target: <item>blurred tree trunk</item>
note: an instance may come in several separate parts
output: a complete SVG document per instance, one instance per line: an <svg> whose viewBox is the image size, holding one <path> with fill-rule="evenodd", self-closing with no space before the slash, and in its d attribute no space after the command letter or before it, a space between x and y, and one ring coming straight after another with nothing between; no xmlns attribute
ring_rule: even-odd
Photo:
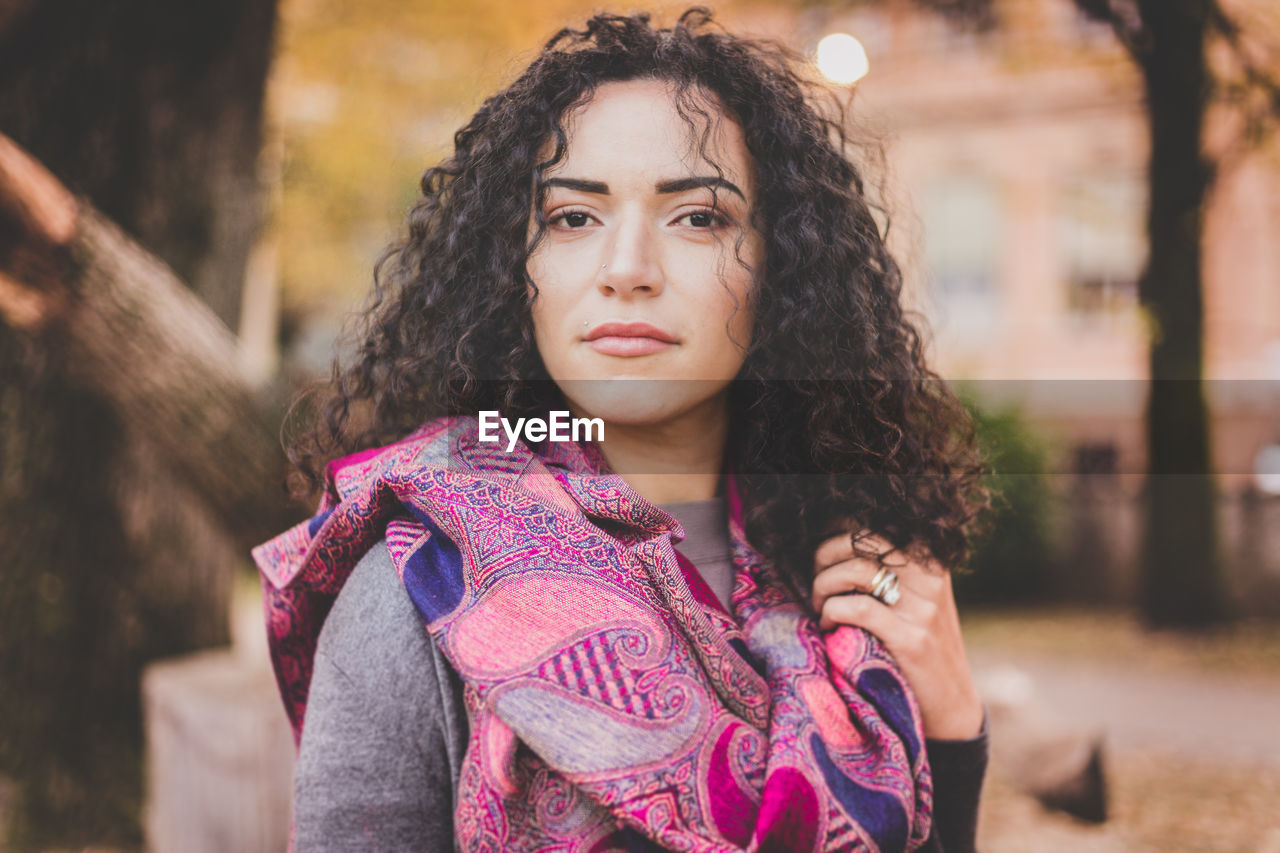
<svg viewBox="0 0 1280 853"><path fill-rule="evenodd" d="M117 415L100 388L77 378L74 352L54 335L26 335L0 323L0 639L0 773L16 783L0 845L12 849L140 842L141 744L138 674L145 660L226 641L231 571L239 557L232 541L146 440ZM6 5L0 14L0 128L174 268L229 326L236 328L245 262L260 219L256 161L260 143L262 102L275 18L273 0L212 2L50 0Z"/></svg>
<svg viewBox="0 0 1280 853"><path fill-rule="evenodd" d="M1147 509L1141 552L1141 606L1151 625L1196 627L1221 620L1225 615L1217 547L1215 491L1209 440L1209 414L1203 394L1203 303L1202 274L1203 210L1215 170L1203 153L1204 117L1214 86L1205 53L1211 0L1140 0L1146 48L1136 53L1146 89L1151 151L1149 164L1148 263L1140 282L1139 295L1150 322L1150 381L1146 425L1148 454Z"/></svg>

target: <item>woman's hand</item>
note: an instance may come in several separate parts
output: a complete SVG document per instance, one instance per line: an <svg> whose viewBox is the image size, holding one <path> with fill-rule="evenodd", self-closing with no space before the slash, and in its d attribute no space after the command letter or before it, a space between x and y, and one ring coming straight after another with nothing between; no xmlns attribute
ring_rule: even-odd
<svg viewBox="0 0 1280 853"><path fill-rule="evenodd" d="M984 714L966 657L949 572L930 556L918 557L894 549L883 537L865 533L858 540L862 550L884 555L883 565L898 575L900 597L892 607L867 594L844 595L849 592L868 593L881 564L877 559L855 555L851 535L843 534L824 541L815 552L815 574L812 602L820 618L819 627L826 631L840 624L857 625L877 636L892 654L916 696L922 713L925 736L932 739L969 739L980 734Z"/></svg>

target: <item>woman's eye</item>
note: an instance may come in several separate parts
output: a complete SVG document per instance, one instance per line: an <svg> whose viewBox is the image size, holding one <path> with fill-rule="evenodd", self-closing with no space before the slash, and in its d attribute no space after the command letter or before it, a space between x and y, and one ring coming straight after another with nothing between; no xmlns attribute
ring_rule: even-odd
<svg viewBox="0 0 1280 853"><path fill-rule="evenodd" d="M709 209L701 211L695 211L684 215L678 221L685 222L689 225L695 228L705 229L718 227L725 224L726 220Z"/></svg>
<svg viewBox="0 0 1280 853"><path fill-rule="evenodd" d="M567 211L551 217L550 223L554 225L562 225L569 228L582 228L589 224L591 219L590 215L582 211Z"/></svg>

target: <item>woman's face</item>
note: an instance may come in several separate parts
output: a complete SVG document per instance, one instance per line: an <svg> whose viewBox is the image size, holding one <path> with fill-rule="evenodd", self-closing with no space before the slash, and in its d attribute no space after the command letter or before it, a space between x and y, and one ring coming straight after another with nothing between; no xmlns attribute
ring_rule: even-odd
<svg viewBox="0 0 1280 853"><path fill-rule="evenodd" d="M567 150L565 158L545 175L547 190L543 211L548 223L544 238L529 260L528 271L538 290L531 307L536 343L547 370L576 413L632 425L659 424L719 402L743 363L754 320L747 295L753 272L763 258L760 237L748 224L755 197L752 163L740 128L709 101L703 105L712 121L704 159L686 120L679 115L666 82L637 80L601 85L587 105L566 118Z"/></svg>

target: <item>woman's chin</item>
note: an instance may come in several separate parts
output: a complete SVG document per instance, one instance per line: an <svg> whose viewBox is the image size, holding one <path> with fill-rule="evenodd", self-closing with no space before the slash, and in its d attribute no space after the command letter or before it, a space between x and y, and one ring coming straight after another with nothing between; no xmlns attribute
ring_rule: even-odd
<svg viewBox="0 0 1280 853"><path fill-rule="evenodd" d="M721 393L726 385L723 381L619 377L607 379L562 380L557 383L578 414L601 419L607 424L636 427L660 424L696 409Z"/></svg>

